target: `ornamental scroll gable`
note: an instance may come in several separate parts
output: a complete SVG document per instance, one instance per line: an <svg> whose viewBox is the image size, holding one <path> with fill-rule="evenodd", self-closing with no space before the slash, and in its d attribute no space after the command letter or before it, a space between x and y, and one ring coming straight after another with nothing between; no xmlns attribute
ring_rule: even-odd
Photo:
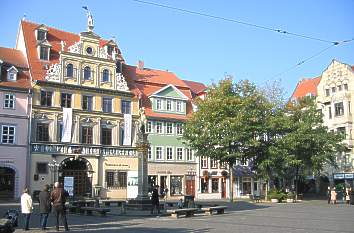
<svg viewBox="0 0 354 233"><path fill-rule="evenodd" d="M99 57L101 58L108 59L108 55L107 51L103 48L100 48L99 51Z"/></svg>
<svg viewBox="0 0 354 233"><path fill-rule="evenodd" d="M61 66L57 63L54 64L53 63L47 71L45 79L48 81L50 81L59 82L60 80L61 70Z"/></svg>
<svg viewBox="0 0 354 233"><path fill-rule="evenodd" d="M81 54L82 48L82 42L80 41L78 42L77 42L72 45L68 47L69 52L74 53Z"/></svg>
<svg viewBox="0 0 354 233"><path fill-rule="evenodd" d="M129 89L126 81L122 73L117 73L116 76L116 81L117 89L123 91L129 91Z"/></svg>

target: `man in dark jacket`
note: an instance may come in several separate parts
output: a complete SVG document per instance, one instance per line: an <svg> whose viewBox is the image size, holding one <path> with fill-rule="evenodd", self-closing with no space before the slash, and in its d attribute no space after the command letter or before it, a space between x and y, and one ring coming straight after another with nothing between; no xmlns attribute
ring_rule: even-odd
<svg viewBox="0 0 354 233"><path fill-rule="evenodd" d="M160 187L156 185L153 190L152 192L151 201L152 205L151 214L153 214L155 209L156 208L158 212L159 215L160 213L160 207L159 200L158 187Z"/></svg>
<svg viewBox="0 0 354 233"><path fill-rule="evenodd" d="M68 194L62 187L59 183L60 182L55 182L54 187L55 187L53 191L51 193L51 201L53 204L53 208L56 215L56 230L59 231L59 215L61 218L62 224L64 225L65 231L69 231L68 225L67 222L65 205L66 199L68 196Z"/></svg>
<svg viewBox="0 0 354 233"><path fill-rule="evenodd" d="M40 221L41 229L44 230L46 229L47 221L49 214L51 210L51 203L49 189L49 185L45 185L43 190L39 193L39 201L40 217Z"/></svg>

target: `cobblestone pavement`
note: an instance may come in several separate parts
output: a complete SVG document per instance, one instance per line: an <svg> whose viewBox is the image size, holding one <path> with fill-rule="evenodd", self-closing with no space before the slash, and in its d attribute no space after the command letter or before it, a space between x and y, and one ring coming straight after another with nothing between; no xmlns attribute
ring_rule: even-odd
<svg viewBox="0 0 354 233"><path fill-rule="evenodd" d="M75 215L71 214L67 216L71 232L113 233L134 232L154 232L160 233L164 232L173 233L194 233L214 232L221 233L225 232L230 233L238 232L243 233L281 233L285 232L308 233L321 233L332 232L345 233L354 232L354 206L348 206L344 204L329 205L324 201L309 201L301 203L281 204L256 204L240 201L233 205L229 203L218 203L229 206L226 214L222 215L206 216L197 214L195 217L187 218L174 219L164 216L159 217L151 216L147 213L128 211L127 215L121 215L118 208L112 208L112 213L106 217ZM44 232L38 229L39 221L39 216L36 210L31 218L31 229L29 233ZM54 217L50 215L48 232L56 232L54 228ZM4 203L0 205L0 215L7 209L15 207ZM20 228L14 232L23 232Z"/></svg>

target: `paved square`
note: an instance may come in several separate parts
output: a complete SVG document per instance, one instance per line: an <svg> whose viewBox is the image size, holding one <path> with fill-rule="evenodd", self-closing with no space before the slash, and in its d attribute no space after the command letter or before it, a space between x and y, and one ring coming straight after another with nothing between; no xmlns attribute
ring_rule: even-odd
<svg viewBox="0 0 354 233"><path fill-rule="evenodd" d="M345 233L354 232L354 206L348 206L344 204L333 205L329 205L324 201L306 201L302 203L290 204L255 204L240 201L233 205L226 203L219 203L229 207L226 214L210 216L199 215L189 218L173 219L169 217L153 217L146 214L136 212L136 215L130 214L123 216L118 214L118 210L113 211L113 214L106 217L73 215L71 213L68 217L71 232L94 232L101 233L106 232L110 233L131 232L159 232L177 233L190 232L201 233L206 232L229 233L233 232L248 233L281 233L285 232L308 233L321 233L332 232ZM28 232L43 232L38 229L39 222L39 216L36 210L31 219L31 230ZM51 214L49 221L49 230L46 232L56 232L54 228L54 218ZM0 207L0 213L3 213L9 206L2 204ZM20 228L14 232L23 232Z"/></svg>

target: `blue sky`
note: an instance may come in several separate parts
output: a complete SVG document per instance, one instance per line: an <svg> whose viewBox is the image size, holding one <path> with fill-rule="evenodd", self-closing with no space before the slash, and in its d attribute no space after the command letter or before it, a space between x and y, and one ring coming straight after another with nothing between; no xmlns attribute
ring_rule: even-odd
<svg viewBox="0 0 354 233"><path fill-rule="evenodd" d="M0 47L14 47L19 22L25 12L27 21L28 20L76 33L86 30L86 16L82 6L88 6L94 17L96 33L107 40L114 35L128 64L136 65L138 59L144 60L146 67L172 71L176 73L180 78L202 82L206 84L220 80L227 74L233 75L235 80L248 79L258 84L279 79L286 92L290 96L300 78L319 76L334 58L354 66L354 41L334 47L294 69L279 76L275 76L330 45L319 41L304 39L224 21L180 12L136 2L131 0L101 1L88 0L54 1L31 0L21 1L1 0L2 13L0 17ZM201 0L146 0L148 1L250 23L315 37L331 41L337 41L354 38L354 0L303 0L291 1L277 0L272 1L250 0L246 1L226 0L211 1Z"/></svg>

